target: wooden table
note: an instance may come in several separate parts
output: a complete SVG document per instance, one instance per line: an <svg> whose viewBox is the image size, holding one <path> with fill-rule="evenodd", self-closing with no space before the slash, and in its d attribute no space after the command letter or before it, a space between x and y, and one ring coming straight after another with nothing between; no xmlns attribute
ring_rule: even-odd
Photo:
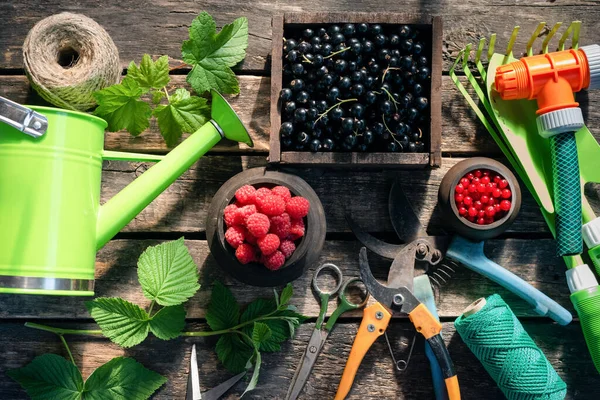
<svg viewBox="0 0 600 400"><path fill-rule="evenodd" d="M187 306L190 327L207 328L204 318L212 281L219 278L242 301L271 295L271 290L241 285L221 271L209 253L205 238L205 217L211 198L225 181L244 169L266 165L268 149L270 81L268 63L271 46L271 14L289 11L396 11L429 13L444 16L443 137L443 165L440 169L400 172L421 220L433 235L442 233L444 223L436 206L438 183L449 168L462 158L480 155L501 158L500 151L469 110L447 75L449 64L462 46L497 31L499 46L505 46L514 24L521 24L521 32L532 32L538 22L583 20L582 37L585 44L593 42L600 29L600 8L596 2L575 0L519 2L460 0L405 0L400 8L399 2L307 0L303 2L212 0L206 2L113 0L77 2L55 0L50 2L0 2L0 95L22 103L40 103L40 99L30 90L22 68L21 46L28 30L41 18L62 11L79 12L95 19L110 33L120 51L123 67L146 52L155 55L167 54L176 61L190 22L202 9L210 12L221 26L239 16L248 16L250 29L248 55L238 71L242 95L230 100L250 131L256 145L253 149L225 143L203 158L148 207L97 255L97 296L121 296L142 305L148 305L137 284L136 260L148 245L183 236L200 270L202 288ZM534 315L525 303L488 280L460 266L443 290L438 306L444 327L444 336L455 363L465 399L501 399L502 394L454 330L453 321L469 303L479 297L499 293L505 298L569 387L568 399L597 399L599 377L591 361L577 319L566 328ZM308 181L321 198L327 215L328 237L320 260L337 263L346 274L358 274L358 245L343 219L343 207L350 211L362 226L385 237L394 237L387 213L387 197L393 171L355 171L307 168L291 170ZM25 320L60 326L85 328L94 326L84 306L85 298L71 298L0 295L0 300L0 342L0 397L5 400L26 398L19 386L5 375L5 370L25 365L36 356L48 352L66 355L57 336L23 327ZM153 398L160 399L183 399L191 342L198 345L202 386L208 389L230 376L217 361L212 340L186 338L166 342L150 338L136 348L125 350L102 338L69 337L74 356L85 375L118 354L131 356L169 379ZM524 193L522 211L511 229L500 238L488 242L485 249L490 258L514 272L573 312L562 261L554 257L554 242L530 194ZM379 339L364 360L355 383L351 398L376 399L384 398L429 399L433 397L429 367L419 340L406 373L395 372L384 341ZM309 287L310 271L294 283L295 295L292 302L311 318L279 353L265 355L258 389L249 394L248 398L282 399L314 325L318 307ZM360 312L343 317L328 341L305 388L304 398L333 398L361 316ZM104 202L152 164L105 161L102 188ZM123 132L106 134L106 148L113 150L160 153L167 151L154 125L151 130L136 139ZM595 93L578 95L589 127L600 133L599 95ZM389 329L395 339L412 339L414 331L408 319L396 318ZM382 260L375 264L377 276L384 277L387 265ZM237 398L244 388L241 382L226 398ZM185 72L178 71L171 81L183 85ZM523 33L517 46L522 46L528 35ZM589 193L598 198L592 187Z"/></svg>

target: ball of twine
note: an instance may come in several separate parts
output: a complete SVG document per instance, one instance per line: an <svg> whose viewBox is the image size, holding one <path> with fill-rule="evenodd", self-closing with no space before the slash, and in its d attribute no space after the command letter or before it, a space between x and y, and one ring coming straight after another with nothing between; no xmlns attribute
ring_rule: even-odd
<svg viewBox="0 0 600 400"><path fill-rule="evenodd" d="M495 381L508 400L563 400L566 395L566 385L549 362L541 350L530 337L510 308L499 295L495 294L487 298L480 309L474 309L470 312L465 312L455 322L456 329L463 340L483 365L486 370Z"/></svg>
<svg viewBox="0 0 600 400"><path fill-rule="evenodd" d="M85 111L97 105L92 92L117 83L121 72L118 50L107 32L95 21L83 15L70 13L61 13L46 18L38 22L28 33L23 46L23 54L25 71L33 88L47 101L59 107L75 110Z"/></svg>

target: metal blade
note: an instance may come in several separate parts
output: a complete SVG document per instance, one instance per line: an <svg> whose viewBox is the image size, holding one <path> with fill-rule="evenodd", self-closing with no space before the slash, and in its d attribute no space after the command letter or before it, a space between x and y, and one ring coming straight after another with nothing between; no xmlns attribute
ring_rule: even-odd
<svg viewBox="0 0 600 400"><path fill-rule="evenodd" d="M187 385L186 392L186 400L202 400L201 391L199 381L199 373L198 369L196 348L195 343L192 347L190 359L190 366Z"/></svg>
<svg viewBox="0 0 600 400"><path fill-rule="evenodd" d="M208 391L202 393L201 400L217 400L220 398L240 380L246 375L246 372L244 371L230 378L224 382L212 389Z"/></svg>
<svg viewBox="0 0 600 400"><path fill-rule="evenodd" d="M363 231L352 219L349 215L346 215L346 220L350 228L360 242L371 251L385 258L393 260L399 252L405 245L395 245L386 243Z"/></svg>
<svg viewBox="0 0 600 400"><path fill-rule="evenodd" d="M413 209L397 177L390 191L388 203L390 219L396 233L403 242L408 243L413 241L418 238L427 236L427 233Z"/></svg>
<svg viewBox="0 0 600 400"><path fill-rule="evenodd" d="M297 367L295 374L286 396L286 400L296 400L300 394L308 378L326 340L329 332L315 329L311 337L307 346L301 362Z"/></svg>
<svg viewBox="0 0 600 400"><path fill-rule="evenodd" d="M404 286L412 291L413 287L416 248L418 243L416 241L408 244L396 256L390 268L388 275L387 287L392 288L399 288Z"/></svg>

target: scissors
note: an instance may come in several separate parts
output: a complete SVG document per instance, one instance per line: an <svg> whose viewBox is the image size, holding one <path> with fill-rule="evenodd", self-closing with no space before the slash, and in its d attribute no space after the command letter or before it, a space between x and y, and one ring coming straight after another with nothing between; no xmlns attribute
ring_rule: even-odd
<svg viewBox="0 0 600 400"><path fill-rule="evenodd" d="M339 316L345 312L363 307L367 304L369 297L368 293L360 303L354 303L347 299L347 290L350 284L362 281L357 277L350 278L344 282L341 270L335 265L331 263L325 263L316 270L312 280L312 285L314 290L318 295L321 303L320 312L313 332L301 361L298 365L286 396L286 400L294 400L298 398L305 384L322 349L327 338ZM325 270L332 271L336 276L336 287L331 291L324 291L318 285L318 276ZM326 324L323 326L324 319L327 312L329 299L337 294L340 301L339 305L329 318Z"/></svg>
<svg viewBox="0 0 600 400"><path fill-rule="evenodd" d="M196 347L194 343L192 347L190 362L190 370L189 372L185 400L217 400L222 396L242 378L246 375L245 371L231 378L212 389L201 393L201 390L199 380L199 373L197 359Z"/></svg>

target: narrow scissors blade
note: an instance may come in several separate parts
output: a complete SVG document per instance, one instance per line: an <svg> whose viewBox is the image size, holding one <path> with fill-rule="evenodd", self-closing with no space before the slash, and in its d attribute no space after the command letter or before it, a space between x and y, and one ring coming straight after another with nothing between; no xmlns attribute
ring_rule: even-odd
<svg viewBox="0 0 600 400"><path fill-rule="evenodd" d="M346 220L352 231L360 242L371 251L385 258L393 260L397 254L405 245L397 245L389 244L378 239L368 233L363 231L352 219L349 215L346 215Z"/></svg>
<svg viewBox="0 0 600 400"><path fill-rule="evenodd" d="M286 396L286 400L296 400L300 394L307 380L328 336L328 331L326 331L315 329L312 334L304 354L301 362L297 368Z"/></svg>
<svg viewBox="0 0 600 400"><path fill-rule="evenodd" d="M202 393L201 400L217 400L220 398L240 380L246 375L246 372L244 371L230 378L224 382L217 386L207 391Z"/></svg>
<svg viewBox="0 0 600 400"><path fill-rule="evenodd" d="M195 343L192 347L190 362L190 367L186 391L186 400L199 400L202 398L199 380L199 374L197 360L197 355Z"/></svg>
<svg viewBox="0 0 600 400"><path fill-rule="evenodd" d="M410 202L402 188L402 186L397 177L393 184L389 194L388 205L391 222L394 229L401 240L405 243L409 243L420 237L426 237L427 233L413 209Z"/></svg>

